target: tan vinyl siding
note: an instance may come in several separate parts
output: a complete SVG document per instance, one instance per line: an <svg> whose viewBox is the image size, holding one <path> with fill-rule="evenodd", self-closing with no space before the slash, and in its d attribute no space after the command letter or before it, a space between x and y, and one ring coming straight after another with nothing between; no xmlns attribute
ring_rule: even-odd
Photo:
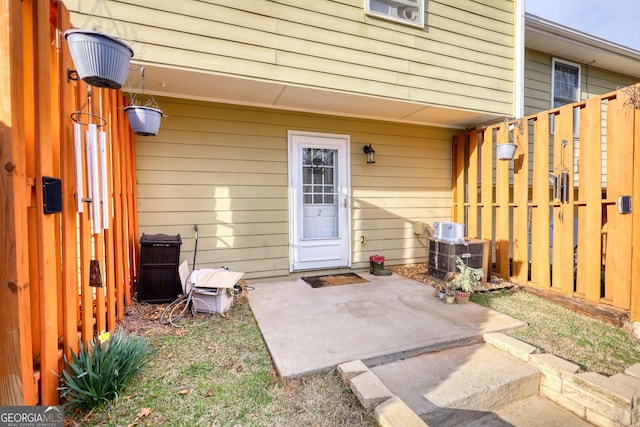
<svg viewBox="0 0 640 427"><path fill-rule="evenodd" d="M194 0L115 0L109 2L109 11L115 20L101 23L106 27L115 26L122 37L132 40L136 60L148 63L247 78L340 91L511 116L513 111L514 25L514 0L486 0L426 1L426 25L424 30L364 15L363 0L321 1L291 0L242 2L227 0L198 1ZM77 11L81 4L80 0L64 0L72 11ZM87 20L76 13L71 16L74 24L80 26Z"/></svg>
<svg viewBox="0 0 640 427"><path fill-rule="evenodd" d="M525 51L525 115L532 115L551 108L552 61L554 57L549 54L529 49ZM636 78L616 73L596 67L596 65L578 64L580 66L581 78L580 99L585 100L594 96L601 95L614 91L620 87L625 87L636 83ZM606 149L606 119L607 103L602 102L602 141L603 153L602 184L604 188L607 182L606 165L607 154ZM549 161L549 171L553 172L558 163L553 157L553 150L551 145ZM574 138L575 152L579 151L580 138ZM578 157L574 156L574 170L578 171L579 166ZM576 186L580 183L577 171L574 176L574 182ZM575 62L564 58L555 57L559 61ZM533 157L531 154L529 167L532 168L532 161Z"/></svg>
<svg viewBox="0 0 640 427"><path fill-rule="evenodd" d="M551 108L551 72L553 56L526 48L525 55L525 115L531 115ZM625 87L636 83L638 79L599 68L595 65L578 64L581 68L581 100L587 99L593 96L605 94L615 90L619 87ZM555 58L561 61L576 62L561 57Z"/></svg>
<svg viewBox="0 0 640 427"><path fill-rule="evenodd" d="M193 224L199 224L197 260L197 268L225 266L246 273L247 278L289 275L289 209L288 197L287 130L297 130L351 135L352 259L354 268L367 267L369 256L378 253L385 256L388 264L424 262L425 249L413 232L413 221L431 222L451 219L451 138L455 130L388 123L164 98L159 100L167 116L157 136L136 138L138 200L140 233L180 234L182 238L181 258L192 264L195 239ZM370 142L376 150L376 165L366 165L362 147ZM365 245L360 244L361 236L365 236Z"/></svg>

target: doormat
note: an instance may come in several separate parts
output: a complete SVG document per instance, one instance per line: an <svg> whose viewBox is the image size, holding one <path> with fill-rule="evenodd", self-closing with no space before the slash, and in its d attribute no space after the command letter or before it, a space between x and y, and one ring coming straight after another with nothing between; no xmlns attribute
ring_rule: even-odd
<svg viewBox="0 0 640 427"><path fill-rule="evenodd" d="M325 287L342 285L359 283L368 282L368 280L363 278L355 273L342 273L344 274L339 274L316 276L303 277L301 278L313 288Z"/></svg>

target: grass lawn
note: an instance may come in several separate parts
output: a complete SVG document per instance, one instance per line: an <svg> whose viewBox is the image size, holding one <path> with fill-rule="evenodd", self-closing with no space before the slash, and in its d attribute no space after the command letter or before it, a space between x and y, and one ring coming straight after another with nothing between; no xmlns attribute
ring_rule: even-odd
<svg viewBox="0 0 640 427"><path fill-rule="evenodd" d="M124 322L125 327L149 338L156 352L150 365L125 390L117 401L101 410L66 414L67 425L144 426L376 426L372 412L364 409L350 390L334 372L292 380L283 380L276 375L270 356L246 299L242 304L234 304L226 318L216 314L209 323L196 327L190 317L179 321L180 327L162 326L157 320L161 307L134 303Z"/></svg>
<svg viewBox="0 0 640 427"><path fill-rule="evenodd" d="M528 328L507 333L538 348L540 352L550 353L578 364L584 372L596 372L611 375L622 372L631 365L640 362L640 340L631 335L630 328L619 328L606 323L572 311L546 299L522 291L491 294L475 293L470 300L528 323Z"/></svg>

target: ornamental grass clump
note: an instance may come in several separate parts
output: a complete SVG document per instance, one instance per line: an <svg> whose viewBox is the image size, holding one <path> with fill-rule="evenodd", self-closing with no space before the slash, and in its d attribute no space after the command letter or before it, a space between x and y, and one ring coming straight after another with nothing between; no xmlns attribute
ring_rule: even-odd
<svg viewBox="0 0 640 427"><path fill-rule="evenodd" d="M143 367L149 363L153 351L145 338L122 331L118 331L112 334L104 333L94 339L85 346L80 342L78 354L73 353L70 361L65 356L65 368L62 373L64 385L60 389L62 398L66 398L68 406L72 409L80 408L89 410L97 407L101 408L110 401L117 398L124 387Z"/></svg>

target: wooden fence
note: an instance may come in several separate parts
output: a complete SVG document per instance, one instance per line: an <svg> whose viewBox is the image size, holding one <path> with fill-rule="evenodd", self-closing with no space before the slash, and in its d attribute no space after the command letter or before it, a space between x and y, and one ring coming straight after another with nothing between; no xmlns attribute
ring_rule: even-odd
<svg viewBox="0 0 640 427"><path fill-rule="evenodd" d="M63 355L77 349L79 340L89 341L97 332L114 329L130 302L132 278L136 276L138 251L135 182L135 158L133 138L124 115L124 99L121 91L93 88L90 99L85 82L69 79L67 71L75 69L62 33L69 28L69 16L61 2L36 0L0 0L0 191L2 238L0 249L0 318L0 405L54 405L58 403L58 374L62 367ZM107 195L101 197L101 204L108 202L109 229L93 230L89 212L98 202L82 201L83 211L79 213L76 203L76 175L74 169L74 121L71 114L91 112L103 118L105 124L100 129L106 132L106 173ZM62 208L60 213L44 213L45 192L43 182L44 177L59 178L62 186ZM81 145L81 183L88 189L86 147ZM90 266L98 264L100 275L92 284L102 283L102 287L90 287ZM92 116L75 114L83 134Z"/></svg>
<svg viewBox="0 0 640 427"><path fill-rule="evenodd" d="M640 320L640 251L633 248L640 248L640 220L632 220L640 211L640 86L633 86L605 95L456 136L453 141L453 221L466 224L467 236L491 240L493 261L497 275L521 285L526 285L591 304L627 311L632 320ZM514 141L519 146L514 161L496 160L496 143Z"/></svg>

